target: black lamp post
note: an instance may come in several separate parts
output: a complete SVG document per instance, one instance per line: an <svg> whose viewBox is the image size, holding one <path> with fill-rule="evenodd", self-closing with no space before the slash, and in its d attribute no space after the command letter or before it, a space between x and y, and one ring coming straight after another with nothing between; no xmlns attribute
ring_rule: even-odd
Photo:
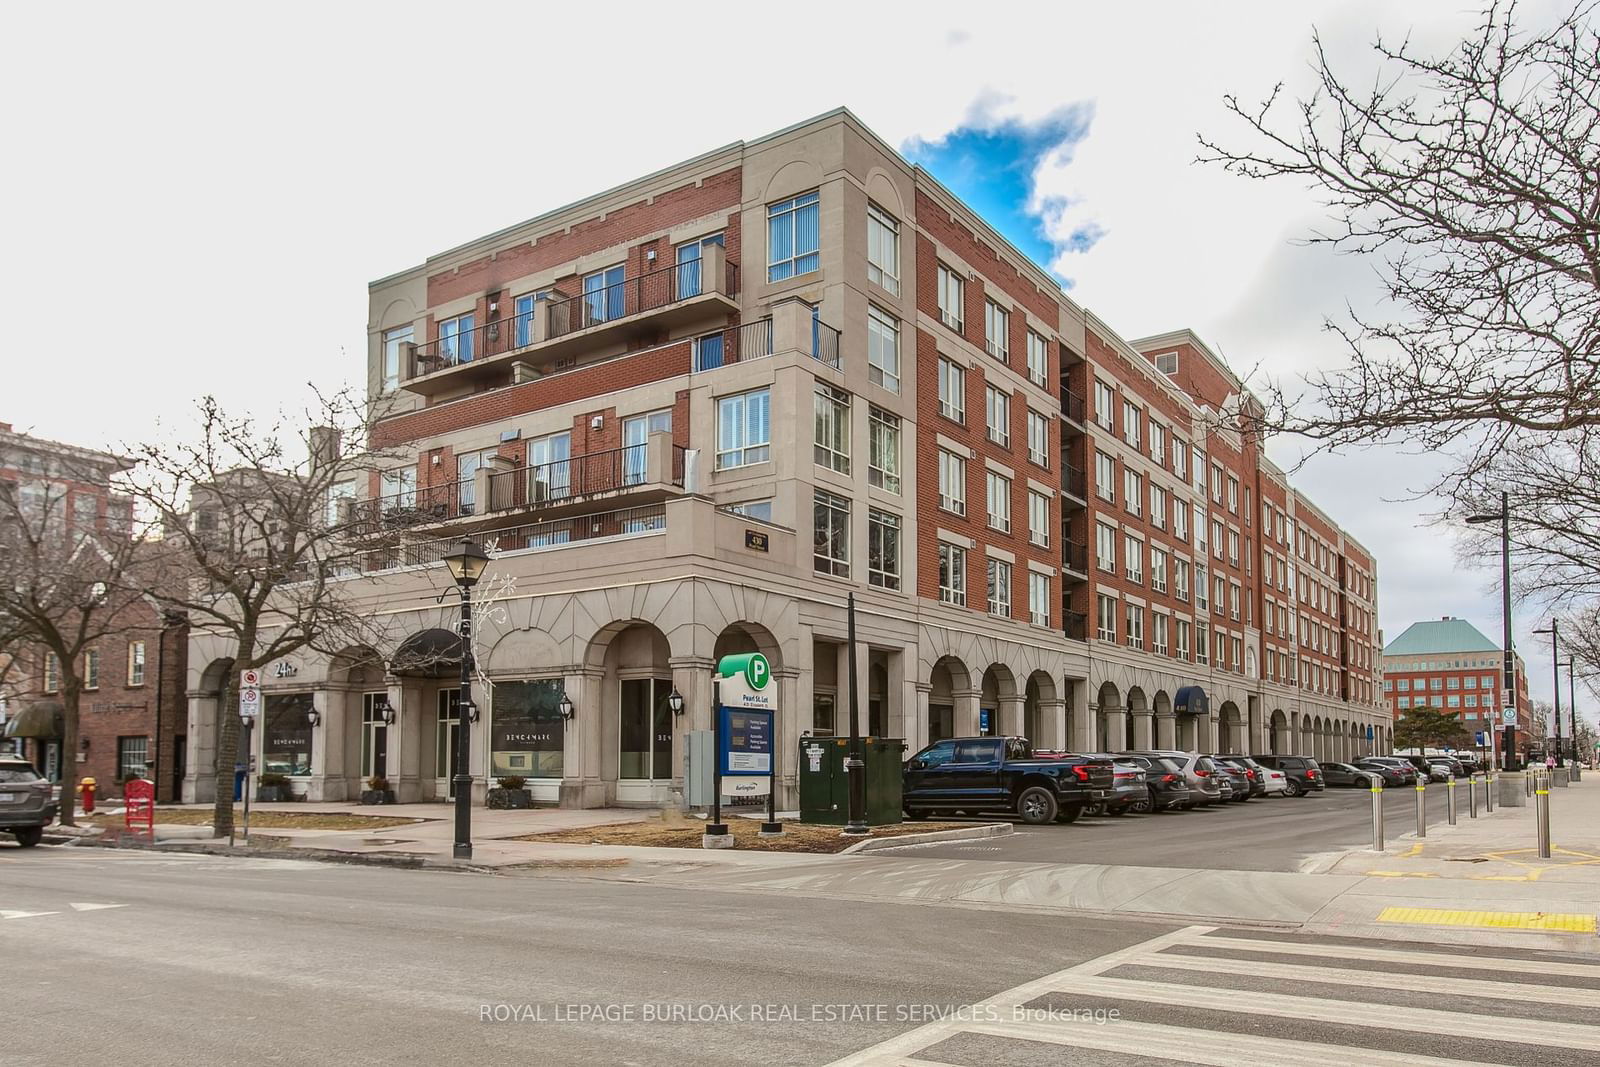
<svg viewBox="0 0 1600 1067"><path fill-rule="evenodd" d="M847 836L864 836L870 832L866 823L865 802L865 764L859 717L855 613L854 594L850 593L847 599L847 610L849 729L849 746L845 766L847 774L848 798L847 822L842 832Z"/></svg>
<svg viewBox="0 0 1600 1067"><path fill-rule="evenodd" d="M1565 755L1562 736L1561 707L1559 681L1560 670L1559 649L1559 619L1552 619L1551 628L1535 630L1534 634L1548 634L1552 636L1552 656L1554 691L1554 717L1555 739L1554 754L1558 765L1565 765Z"/></svg>
<svg viewBox="0 0 1600 1067"><path fill-rule="evenodd" d="M1517 689L1512 624L1509 520L1509 493L1502 490L1500 512L1468 516L1465 521L1470 524L1483 524L1497 521L1501 524L1502 544L1502 598L1504 659L1502 674L1504 691L1509 697L1506 703L1516 715L1516 695ZM1508 771L1515 770L1515 737L1516 723L1504 728L1501 758L1502 769Z"/></svg>
<svg viewBox="0 0 1600 1067"><path fill-rule="evenodd" d="M472 859L471 826L471 777L469 769L470 723L474 717L472 713L471 674L473 667L471 638L472 634L471 589L479 581L489 562L488 557L480 546L464 538L456 551L443 557L444 561L457 585L461 600L461 616L459 630L461 641L460 664L460 713L463 720L456 752L456 768L454 777L455 801L455 839L452 853L456 859Z"/></svg>

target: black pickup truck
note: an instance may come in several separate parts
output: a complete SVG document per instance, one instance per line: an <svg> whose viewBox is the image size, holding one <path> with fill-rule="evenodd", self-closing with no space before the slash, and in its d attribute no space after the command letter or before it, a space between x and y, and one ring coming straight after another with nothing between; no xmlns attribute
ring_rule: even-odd
<svg viewBox="0 0 1600 1067"><path fill-rule="evenodd" d="M971 737L948 739L931 744L911 757L904 765L902 805L909 818L924 818L936 812L1008 812L1028 823L1073 822L1087 804L1110 797L1114 784L1114 766L1110 759L1068 755L1035 756L1026 737Z"/></svg>

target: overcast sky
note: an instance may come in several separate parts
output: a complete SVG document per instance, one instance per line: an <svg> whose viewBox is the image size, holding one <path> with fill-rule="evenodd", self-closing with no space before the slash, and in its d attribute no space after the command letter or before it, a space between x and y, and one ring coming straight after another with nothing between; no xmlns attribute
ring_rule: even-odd
<svg viewBox="0 0 1600 1067"><path fill-rule="evenodd" d="M367 283L443 249L729 142L753 138L842 104L959 190L1063 280L1071 294L1129 338L1191 326L1243 373L1258 365L1280 376L1339 357L1319 330L1323 316L1375 299L1370 266L1293 244L1319 217L1307 189L1249 183L1195 162L1197 132L1241 138L1221 107L1224 93L1259 99L1278 82L1306 86L1312 26L1353 71L1371 71L1365 47L1377 30L1443 44L1459 38L1474 12L1454 2L1276 2L1095 4L833 4L638 5L612 4L8 4L0 44L6 191L0 205L9 340L0 381L0 419L32 433L91 446L150 438L160 421L177 431L194 397L212 391L234 407L294 404L310 381L326 386L362 379ZM1379 557L1381 622L1390 638L1419 618L1463 615L1497 641L1500 612L1489 574L1458 571L1451 536L1419 524L1429 505L1406 502L1437 460L1387 451L1313 460L1296 481ZM1538 697L1550 695L1549 655L1527 617L1517 628Z"/></svg>

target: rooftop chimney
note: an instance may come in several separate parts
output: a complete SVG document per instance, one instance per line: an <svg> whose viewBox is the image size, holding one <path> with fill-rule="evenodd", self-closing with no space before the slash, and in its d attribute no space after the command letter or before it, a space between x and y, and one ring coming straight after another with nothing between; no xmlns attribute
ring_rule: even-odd
<svg viewBox="0 0 1600 1067"><path fill-rule="evenodd" d="M341 439L340 431L336 428L323 426L310 428L310 460L314 471L339 458Z"/></svg>
<svg viewBox="0 0 1600 1067"><path fill-rule="evenodd" d="M13 429L12 424L5 422L0 422L0 432L12 432Z"/></svg>

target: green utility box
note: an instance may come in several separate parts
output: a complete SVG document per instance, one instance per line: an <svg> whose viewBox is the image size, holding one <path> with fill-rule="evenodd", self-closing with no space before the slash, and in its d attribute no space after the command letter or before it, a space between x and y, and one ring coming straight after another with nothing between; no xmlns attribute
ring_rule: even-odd
<svg viewBox="0 0 1600 1067"><path fill-rule="evenodd" d="M800 821L804 823L843 825L848 821L849 807L848 779L845 764L849 751L849 739L842 737L805 737L800 740L798 758ZM865 767L866 821L870 826L902 822L902 760L905 744L902 740L889 738L864 738L862 743Z"/></svg>

